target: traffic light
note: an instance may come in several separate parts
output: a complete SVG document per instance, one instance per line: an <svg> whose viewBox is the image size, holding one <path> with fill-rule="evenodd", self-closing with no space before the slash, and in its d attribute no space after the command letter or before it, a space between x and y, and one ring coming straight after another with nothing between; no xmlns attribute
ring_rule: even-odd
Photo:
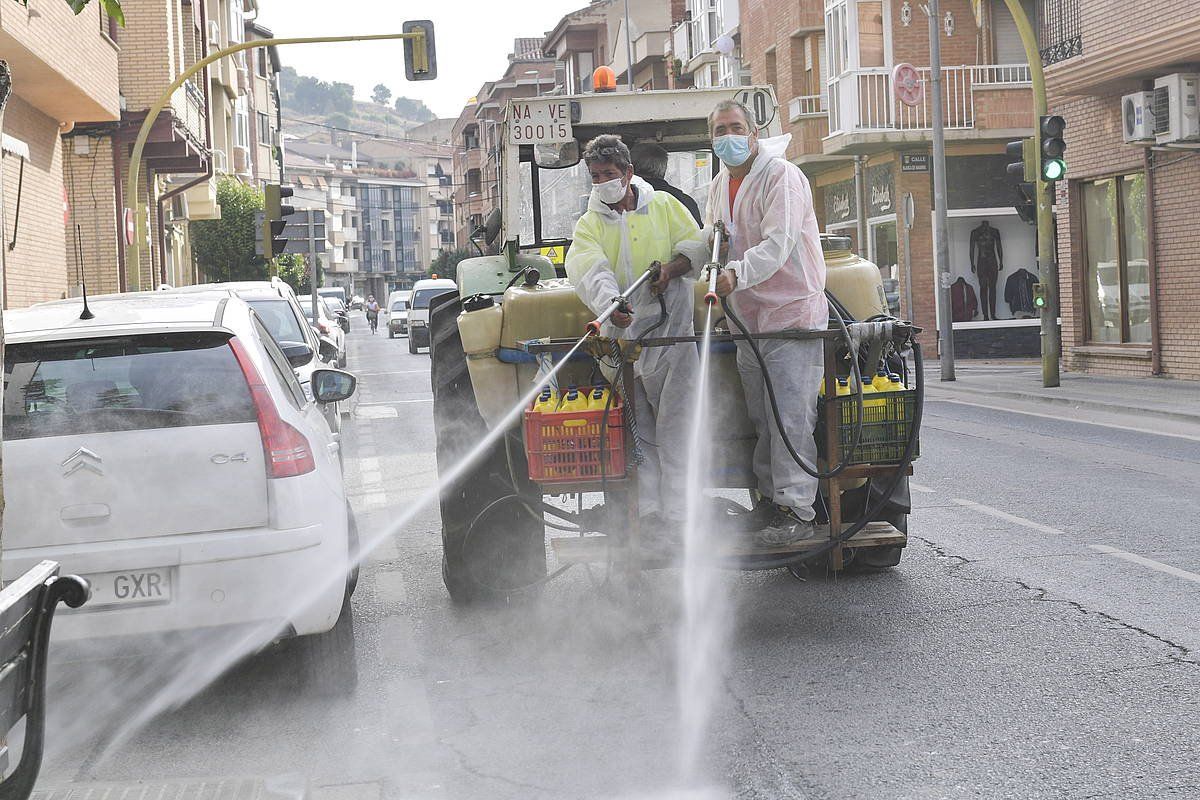
<svg viewBox="0 0 1200 800"><path fill-rule="evenodd" d="M1021 220L1031 224L1036 221L1035 187L1034 140L1030 138L1007 143L1006 150L1008 156L1013 159L1006 168L1009 175L1015 177L1017 200L1013 206Z"/></svg>
<svg viewBox="0 0 1200 800"><path fill-rule="evenodd" d="M429 20L411 20L403 23L402 32L409 33L420 31L424 33L423 46L417 43L423 40L403 39L405 73L408 81L431 80L437 78L436 59L433 23Z"/></svg>
<svg viewBox="0 0 1200 800"><path fill-rule="evenodd" d="M1065 122L1063 116L1051 115L1040 116L1039 125L1039 134L1041 162L1041 176L1044 181L1053 182L1063 178L1067 169L1063 159L1066 146L1064 138Z"/></svg>
<svg viewBox="0 0 1200 800"><path fill-rule="evenodd" d="M282 237L286 223L284 218L296 212L292 205L283 205L282 200L294 196L293 187L269 184L265 188L265 209L263 225L263 257L269 261L283 254L289 241Z"/></svg>
<svg viewBox="0 0 1200 800"><path fill-rule="evenodd" d="M1039 312L1043 311L1047 308L1048 302L1047 293L1045 287L1042 283L1036 283L1032 285L1033 299L1033 305Z"/></svg>

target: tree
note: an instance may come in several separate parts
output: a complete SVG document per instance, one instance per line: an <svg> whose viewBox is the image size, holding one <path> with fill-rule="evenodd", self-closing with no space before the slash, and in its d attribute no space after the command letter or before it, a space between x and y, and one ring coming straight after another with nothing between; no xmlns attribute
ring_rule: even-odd
<svg viewBox="0 0 1200 800"><path fill-rule="evenodd" d="M426 122L434 119L435 115L422 101L405 97L398 97L395 102L394 109L402 116L406 119L418 122Z"/></svg>
<svg viewBox="0 0 1200 800"><path fill-rule="evenodd" d="M279 266L278 276L292 287L295 292L299 295L311 294L311 277L308 273L305 256L297 254L285 254L276 259Z"/></svg>
<svg viewBox="0 0 1200 800"><path fill-rule="evenodd" d="M443 249L433 261L430 267L430 274L436 274L439 278L456 279L457 266L462 260L478 255L472 250L459 248L453 250Z"/></svg>
<svg viewBox="0 0 1200 800"><path fill-rule="evenodd" d="M210 281L219 282L239 280L262 280L267 278L266 264L256 254L255 213L265 210L263 193L243 184L233 177L225 176L220 179L217 189L217 199L221 209L222 218L218 220L203 220L190 222L193 256Z"/></svg>
<svg viewBox="0 0 1200 800"><path fill-rule="evenodd" d="M123 11L120 0L99 0L103 8L119 25L124 26L125 22ZM91 0L65 0L76 15L80 14L88 5ZM28 0L15 0L22 5L28 8Z"/></svg>
<svg viewBox="0 0 1200 800"><path fill-rule="evenodd" d="M374 102L381 105L387 105L392 96L391 90L383 84L379 84L374 87L372 97Z"/></svg>

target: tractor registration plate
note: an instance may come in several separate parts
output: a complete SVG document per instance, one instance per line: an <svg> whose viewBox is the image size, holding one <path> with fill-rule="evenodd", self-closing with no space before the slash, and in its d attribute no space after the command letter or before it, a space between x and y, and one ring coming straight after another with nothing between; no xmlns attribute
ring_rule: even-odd
<svg viewBox="0 0 1200 800"><path fill-rule="evenodd" d="M570 103L564 99L552 98L511 102L508 123L508 140L510 144L535 144L568 142L573 141L573 131L570 113Z"/></svg>

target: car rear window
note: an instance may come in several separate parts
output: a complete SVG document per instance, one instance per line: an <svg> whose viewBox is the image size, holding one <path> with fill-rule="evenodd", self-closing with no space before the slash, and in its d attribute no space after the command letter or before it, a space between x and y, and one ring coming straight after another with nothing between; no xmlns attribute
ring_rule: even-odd
<svg viewBox="0 0 1200 800"><path fill-rule="evenodd" d="M453 289L447 288L431 288L414 292L412 299L412 308L417 309L429 308L431 299L437 296L447 292L453 291Z"/></svg>
<svg viewBox="0 0 1200 800"><path fill-rule="evenodd" d="M215 333L176 333L8 345L5 355L4 436L8 440L120 431L255 422L255 409L245 379L228 344L228 336Z"/></svg>
<svg viewBox="0 0 1200 800"><path fill-rule="evenodd" d="M277 342L306 343L306 338L298 320L291 305L285 298L248 301L261 320L273 339Z"/></svg>
<svg viewBox="0 0 1200 800"><path fill-rule="evenodd" d="M401 300L393 302L390 311L403 311L407 309L406 302Z"/></svg>

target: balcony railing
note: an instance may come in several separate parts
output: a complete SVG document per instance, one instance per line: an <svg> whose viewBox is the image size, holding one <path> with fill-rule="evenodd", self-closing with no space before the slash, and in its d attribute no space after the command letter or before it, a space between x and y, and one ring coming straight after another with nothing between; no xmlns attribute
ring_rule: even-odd
<svg viewBox="0 0 1200 800"><path fill-rule="evenodd" d="M807 95L793 98L789 103L789 121L794 122L804 118L823 116L826 112L826 103L824 95Z"/></svg>
<svg viewBox="0 0 1200 800"><path fill-rule="evenodd" d="M894 95L890 71L869 69L852 72L831 82L829 88L830 135L852 132L926 130L932 127L931 69L919 68L920 81L927 87L923 102L913 107L899 102ZM1022 88L1032 83L1028 65L971 65L942 68L942 104L945 129L969 129L975 127L976 107L974 93L978 90L1012 87Z"/></svg>
<svg viewBox="0 0 1200 800"><path fill-rule="evenodd" d="M203 143L206 139L206 122L204 98L203 91L191 82L187 82L175 92L172 98L171 106L175 116L190 136L198 143Z"/></svg>
<svg viewBox="0 0 1200 800"><path fill-rule="evenodd" d="M1079 0L1041 0L1038 4L1037 23L1040 54L1044 65L1048 66L1082 54L1083 50L1081 17Z"/></svg>

